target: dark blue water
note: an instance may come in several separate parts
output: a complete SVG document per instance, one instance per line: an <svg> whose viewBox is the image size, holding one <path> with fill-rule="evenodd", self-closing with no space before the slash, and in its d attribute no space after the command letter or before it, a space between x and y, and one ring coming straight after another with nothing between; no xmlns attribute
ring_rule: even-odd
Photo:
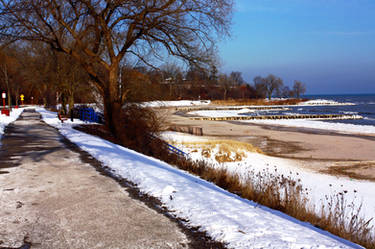
<svg viewBox="0 0 375 249"><path fill-rule="evenodd" d="M359 115L364 117L363 119L349 120L332 120L330 121L326 120L325 122L343 123L347 123L359 125L371 125L375 126L375 94L370 94L366 95L308 95L303 97L312 100L317 100L319 99L335 101L341 103L351 103L355 105L327 105L323 106L319 105L313 106L293 106L284 111L272 111L262 112L255 114L256 115L275 115L298 114L338 114ZM249 113L246 115L254 115Z"/></svg>
<svg viewBox="0 0 375 249"><path fill-rule="evenodd" d="M353 103L354 105L331 106L311 107L305 108L306 110L311 111L318 113L325 113L332 114L330 113L341 114L348 114L359 115L364 117L363 119L355 120L338 120L330 121L328 122L342 123L346 123L362 125L371 125L375 126L375 94L369 94L365 95L317 95L305 96L308 98L313 100L316 99L321 99L332 100L341 103Z"/></svg>

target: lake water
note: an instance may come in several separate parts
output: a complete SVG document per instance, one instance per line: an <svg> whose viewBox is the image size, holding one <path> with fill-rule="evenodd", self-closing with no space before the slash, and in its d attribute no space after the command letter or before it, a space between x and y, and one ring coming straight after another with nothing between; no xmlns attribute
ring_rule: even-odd
<svg viewBox="0 0 375 249"><path fill-rule="evenodd" d="M325 120L325 122L340 123L346 123L358 125L370 125L375 126L375 94L370 94L368 95L315 95L303 96L310 100L323 100L334 101L340 103L350 103L353 105L331 105L291 106L288 107L288 110L272 110L262 111L254 113L247 113L243 115L283 115L306 114L336 114L359 115L363 117L363 119L347 120Z"/></svg>
<svg viewBox="0 0 375 249"><path fill-rule="evenodd" d="M321 113L326 114L331 114L333 113L338 114L342 114L359 115L364 117L363 119L353 120L338 120L330 121L328 122L343 123L348 123L362 125L371 125L375 126L375 94L370 94L366 95L317 95L305 96L311 100L318 99L332 100L341 103L353 103L354 105L325 106L315 107L303 107L301 111L307 111L307 113L312 113L317 114Z"/></svg>

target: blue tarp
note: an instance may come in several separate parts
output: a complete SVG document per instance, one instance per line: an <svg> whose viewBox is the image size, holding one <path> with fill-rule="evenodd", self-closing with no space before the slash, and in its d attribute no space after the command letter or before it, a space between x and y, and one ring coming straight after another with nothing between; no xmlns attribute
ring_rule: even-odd
<svg viewBox="0 0 375 249"><path fill-rule="evenodd" d="M102 119L101 114L96 113L93 108L89 107L85 108L79 108L78 112L79 118L80 120L85 121L91 122L102 123Z"/></svg>

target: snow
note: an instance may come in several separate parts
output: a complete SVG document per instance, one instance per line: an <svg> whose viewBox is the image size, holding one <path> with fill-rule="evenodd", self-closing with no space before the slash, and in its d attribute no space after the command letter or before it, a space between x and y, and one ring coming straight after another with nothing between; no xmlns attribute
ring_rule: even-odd
<svg viewBox="0 0 375 249"><path fill-rule="evenodd" d="M277 125L291 127L309 128L316 129L327 130L344 133L367 134L375 134L375 126L369 125L358 125L342 123L337 123L320 121L316 120L300 119L280 119L278 120L240 120L240 122L252 123L256 124ZM243 113L246 113L248 109L242 109L240 110L208 110L194 111L187 113L189 114L207 117L232 117L243 116ZM356 115L351 116L354 117L361 117Z"/></svg>
<svg viewBox="0 0 375 249"><path fill-rule="evenodd" d="M16 109L14 107L10 113L10 116L5 116L7 115L0 114L0 140L4 133L5 127L10 123L16 120L22 112L23 112L24 108L20 108ZM1 142L0 144L1 146Z"/></svg>
<svg viewBox="0 0 375 249"><path fill-rule="evenodd" d="M217 240L228 244L228 248L357 248L361 247L316 228L309 224L301 222L282 213L241 198L197 177L175 168L163 162L101 139L73 129L69 123L62 125L56 121L56 116L40 107L37 111L41 113L45 122L59 129L60 133L107 166L117 175L127 179L136 184L141 191L159 199L172 215L187 220L188 226L198 227Z"/></svg>
<svg viewBox="0 0 375 249"><path fill-rule="evenodd" d="M314 99L316 100L310 100L299 103L298 105L308 106L311 105L355 105L354 103L346 102L339 102L332 100L318 99Z"/></svg>
<svg viewBox="0 0 375 249"><path fill-rule="evenodd" d="M143 106L148 107L170 107L189 106L204 105L208 105L212 102L209 100L180 100L176 101L157 101L145 102L144 101Z"/></svg>
<svg viewBox="0 0 375 249"><path fill-rule="evenodd" d="M187 114L193 115L209 117L232 117L243 116L243 113L246 113L255 112L255 110L251 110L246 108L239 110L206 110L192 111Z"/></svg>
<svg viewBox="0 0 375 249"><path fill-rule="evenodd" d="M375 126L369 125L358 125L342 123L333 123L321 121L314 120L298 119L291 120L257 120L241 121L246 122L259 124L278 125L291 127L295 127L308 128L326 130L338 132L343 133L366 134L375 134Z"/></svg>
<svg viewBox="0 0 375 249"><path fill-rule="evenodd" d="M375 186L373 182L352 179L347 177L338 177L314 172L303 167L303 163L312 163L295 160L273 157L253 152L243 151L245 155L241 161L222 163L218 163L215 158L217 150L214 148L209 158L202 157L202 144L195 147L190 145L195 142L213 141L213 138L207 137L199 137L191 135L174 132L164 132L162 137L190 155L193 160L204 160L208 162L216 168L225 168L230 172L239 176L244 180L253 179L259 172L264 176L271 173L274 177L283 175L300 183L310 206L315 206L318 215L320 213L322 205L327 206L327 200L335 199L338 193L343 193L346 201L357 210L362 204L362 218L369 220L375 216ZM351 217L350 211L348 208L346 216ZM375 227L375 220L371 222Z"/></svg>

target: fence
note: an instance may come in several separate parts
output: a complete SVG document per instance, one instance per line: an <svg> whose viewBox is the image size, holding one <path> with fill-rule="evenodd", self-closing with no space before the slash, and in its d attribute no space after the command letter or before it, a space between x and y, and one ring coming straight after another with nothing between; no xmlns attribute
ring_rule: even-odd
<svg viewBox="0 0 375 249"><path fill-rule="evenodd" d="M171 145L168 143L160 139L153 135L149 135L149 136L151 140L158 139L159 139L164 147L165 145L169 152L170 152L179 156L185 157L189 157L189 154L188 154L172 145Z"/></svg>

